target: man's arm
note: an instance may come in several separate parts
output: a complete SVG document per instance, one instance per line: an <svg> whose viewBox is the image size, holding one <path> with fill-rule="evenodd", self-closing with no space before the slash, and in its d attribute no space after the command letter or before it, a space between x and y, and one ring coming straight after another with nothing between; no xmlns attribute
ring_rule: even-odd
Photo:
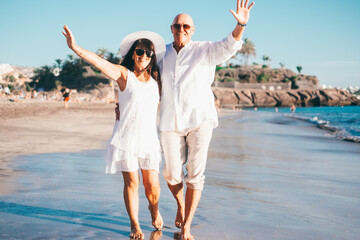
<svg viewBox="0 0 360 240"><path fill-rule="evenodd" d="M237 9L235 13L233 10L230 10L230 11L233 15L237 21L236 27L235 28L232 33L233 36L236 41L239 41L241 38L245 29L247 23L249 19L250 14L250 10L253 6L255 2L252 2L247 8L248 0L245 1L245 5L244 2L244 0L237 0Z"/></svg>
<svg viewBox="0 0 360 240"><path fill-rule="evenodd" d="M237 25L231 34L229 34L226 38L221 41L209 43L203 45L207 48L207 52L205 56L205 60L211 65L217 65L222 63L226 61L232 57L236 52L236 51L240 49L242 45L241 37L245 29L245 26L249 20L250 10L254 4L253 1L247 8L248 0L245 1L245 5L243 0L237 0L237 8L236 12L230 10L233 15L237 21Z"/></svg>

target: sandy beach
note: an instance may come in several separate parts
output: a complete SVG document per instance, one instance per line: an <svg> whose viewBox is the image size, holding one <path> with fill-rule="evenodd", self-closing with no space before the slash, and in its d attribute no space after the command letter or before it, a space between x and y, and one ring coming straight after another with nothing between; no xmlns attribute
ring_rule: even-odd
<svg viewBox="0 0 360 240"><path fill-rule="evenodd" d="M215 129L209 152L206 174L206 182L201 201L193 221L192 232L197 239L359 239L360 211L360 164L358 160L360 144L342 141L328 136L326 132L308 123L287 117L280 113L270 112L222 111L219 116L219 127ZM0 239L128 239L129 222L122 198L122 176L104 174L104 158L107 141L111 134L114 121L114 105L102 103L73 103L66 110L61 102L0 102L0 168ZM140 187L140 220L146 239L177 239L179 230L173 224L176 211L176 205L161 175L161 191L160 208L165 224L163 231L153 232L144 191Z"/></svg>
<svg viewBox="0 0 360 240"><path fill-rule="evenodd" d="M16 156L42 153L65 152L75 152L93 149L100 149L105 148L114 123L114 104L109 104L98 102L94 102L70 103L69 108L65 110L63 102L55 102L36 100L25 100L17 102L12 102L1 99L0 104L0 167L1 171L0 180L0 194L10 191L12 183L8 181L8 177L13 177L16 173L11 169L6 167L10 159Z"/></svg>

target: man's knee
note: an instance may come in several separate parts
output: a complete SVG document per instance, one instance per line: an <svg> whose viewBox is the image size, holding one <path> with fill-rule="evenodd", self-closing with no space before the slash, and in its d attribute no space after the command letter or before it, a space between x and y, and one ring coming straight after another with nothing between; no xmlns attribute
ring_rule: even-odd
<svg viewBox="0 0 360 240"><path fill-rule="evenodd" d="M205 177L203 175L203 178L201 180L195 181L194 180L186 181L186 186L191 189L194 189L202 191L204 186L204 184L205 180L204 182Z"/></svg>
<svg viewBox="0 0 360 240"><path fill-rule="evenodd" d="M172 169L168 167L170 166L165 166L163 170L163 175L167 183L171 185L175 185L179 184L183 182L183 175L180 167L180 171L178 168L174 168Z"/></svg>

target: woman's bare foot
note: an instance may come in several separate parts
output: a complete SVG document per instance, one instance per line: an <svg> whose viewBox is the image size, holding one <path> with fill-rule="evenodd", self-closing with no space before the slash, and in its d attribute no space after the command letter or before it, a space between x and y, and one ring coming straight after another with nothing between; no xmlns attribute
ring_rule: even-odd
<svg viewBox="0 0 360 240"><path fill-rule="evenodd" d="M156 208L155 210L155 207L151 207L151 205L148 206L150 207L148 207L150 211L152 220L152 224L156 230L161 230L163 227L163 220L161 215L158 209Z"/></svg>
<svg viewBox="0 0 360 240"><path fill-rule="evenodd" d="M132 225L131 227L130 238L135 239L144 239L144 234L143 234L141 229L140 226L134 226Z"/></svg>
<svg viewBox="0 0 360 240"><path fill-rule="evenodd" d="M178 207L177 212L176 218L175 221L175 226L179 228L183 227L182 226L184 213L182 208Z"/></svg>
<svg viewBox="0 0 360 240"><path fill-rule="evenodd" d="M184 240L195 240L195 239L190 233L190 225L189 227L185 226L184 225L181 229L181 239Z"/></svg>

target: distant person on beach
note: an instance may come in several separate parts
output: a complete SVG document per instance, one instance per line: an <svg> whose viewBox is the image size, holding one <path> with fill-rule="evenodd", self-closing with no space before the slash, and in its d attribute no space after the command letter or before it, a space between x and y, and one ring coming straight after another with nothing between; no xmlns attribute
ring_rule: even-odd
<svg viewBox="0 0 360 240"><path fill-rule="evenodd" d="M158 208L158 204L160 193L159 174L159 167L161 160L161 149L156 127L157 109L159 104L161 89L160 73L157 64L164 56L165 44L161 36L152 32L135 32L125 37L120 46L120 52L124 58L121 65L111 63L94 53L79 47L76 43L73 35L68 27L64 25L64 33L68 46L80 57L99 69L103 73L118 84L120 90L119 95L120 120L116 121L110 143L108 147L106 172L114 174L122 172L124 183L124 200L131 224L130 238L143 239L144 235L141 230L138 217L139 211L139 197L138 193L139 183L139 168L141 169L146 196L148 200L153 226L158 230L162 229L163 221Z"/></svg>
<svg viewBox="0 0 360 240"><path fill-rule="evenodd" d="M7 85L4 89L5 95L8 96L11 94L10 90L8 86Z"/></svg>
<svg viewBox="0 0 360 240"><path fill-rule="evenodd" d="M67 88L62 88L61 91L63 98L63 99L65 106L66 110L68 107L68 103L70 99L70 90Z"/></svg>
<svg viewBox="0 0 360 240"><path fill-rule="evenodd" d="M31 98L33 99L37 99L38 95L37 91L35 89L32 91Z"/></svg>
<svg viewBox="0 0 360 240"><path fill-rule="evenodd" d="M291 108L290 106L290 110L293 114L295 112L296 108L294 104L292 104Z"/></svg>

